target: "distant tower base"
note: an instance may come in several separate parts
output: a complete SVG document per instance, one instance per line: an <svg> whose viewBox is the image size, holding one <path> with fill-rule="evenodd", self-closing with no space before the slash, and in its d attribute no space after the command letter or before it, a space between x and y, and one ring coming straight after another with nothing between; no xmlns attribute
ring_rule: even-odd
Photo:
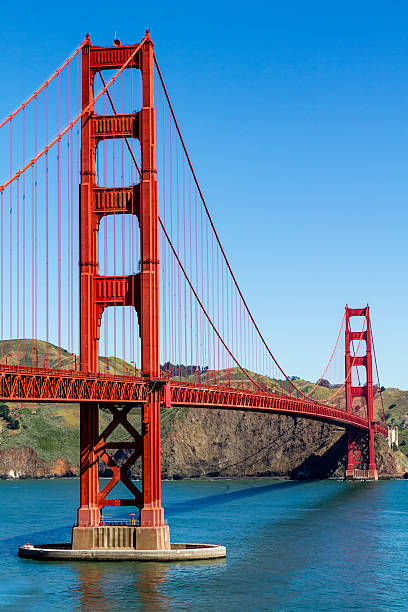
<svg viewBox="0 0 408 612"><path fill-rule="evenodd" d="M354 469L348 470L347 468L346 473L346 480L367 480L378 481L378 469L370 469L366 470L362 469Z"/></svg>
<svg viewBox="0 0 408 612"><path fill-rule="evenodd" d="M134 525L102 525L97 527L79 527L75 526L72 531L72 550L115 550L119 549L144 550L171 550L169 529L168 525L148 527L142 527Z"/></svg>

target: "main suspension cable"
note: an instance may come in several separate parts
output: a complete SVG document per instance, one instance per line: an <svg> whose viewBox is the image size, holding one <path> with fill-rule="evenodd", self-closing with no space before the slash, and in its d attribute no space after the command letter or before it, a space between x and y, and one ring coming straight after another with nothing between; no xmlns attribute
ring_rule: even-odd
<svg viewBox="0 0 408 612"><path fill-rule="evenodd" d="M99 93L96 97L91 100L88 104L77 116L74 120L69 123L67 127L63 130L45 147L20 170L13 175L7 182L0 186L0 191L2 191L22 174L52 148L86 113L93 110L95 104L98 100L108 89L115 81L117 78L129 64L147 39L146 35L141 42L135 48L121 67L115 74L108 83Z"/></svg>
<svg viewBox="0 0 408 612"><path fill-rule="evenodd" d="M177 262L191 290L198 302L203 312L218 338L239 368L245 375L260 391L264 391L260 385L255 381L235 357L219 333L198 295L182 263L161 219L159 215L158 219L163 232ZM124 137L126 144L139 174L141 177L141 171L139 165L138 165L127 137ZM102 75L100 74L101 79L105 89L114 114L118 114L114 103L108 91Z"/></svg>
<svg viewBox="0 0 408 612"><path fill-rule="evenodd" d="M44 82L42 86L37 90L24 102L0 124L0 129L10 121L34 99L38 96L38 94L50 84L81 50L88 41L87 37L80 45L58 69L54 73L48 80Z"/></svg>
<svg viewBox="0 0 408 612"><path fill-rule="evenodd" d="M373 349L375 366L376 370L378 385L382 410L382 421L385 422L386 420L383 399L381 386L377 361L375 349L374 340L371 328L371 325L370 328L371 338Z"/></svg>
<svg viewBox="0 0 408 612"><path fill-rule="evenodd" d="M362 340L364 333L364 326L367 320L367 315L365 315L365 317L363 321L363 325L359 340L359 342L357 348L351 362L350 368L347 374L346 375L345 379L341 386L337 389L335 393L326 400L324 401L329 402L331 402L340 392L344 387L346 383L351 375L352 369L354 367Z"/></svg>
<svg viewBox="0 0 408 612"><path fill-rule="evenodd" d="M346 314L344 313L341 325L334 348L328 363L323 373L319 379L309 393L306 394L308 398L318 386L323 379L331 363L337 348L343 327L345 320L345 318Z"/></svg>
<svg viewBox="0 0 408 612"><path fill-rule="evenodd" d="M208 219L228 269L244 306L256 331L267 351L281 373L295 390L301 395L306 398L310 397L302 391L289 377L282 368L274 356L259 328L252 314L239 286L221 242L210 213L196 175L176 118L164 80L158 62L156 55L154 53L154 60L167 102L185 154L188 163Z"/></svg>

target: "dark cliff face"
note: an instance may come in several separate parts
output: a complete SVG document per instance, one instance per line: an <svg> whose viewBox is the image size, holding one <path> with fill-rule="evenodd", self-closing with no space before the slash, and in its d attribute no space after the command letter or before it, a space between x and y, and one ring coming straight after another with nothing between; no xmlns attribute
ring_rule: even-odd
<svg viewBox="0 0 408 612"><path fill-rule="evenodd" d="M202 409L190 409L183 421L178 421L163 444L163 472L166 477L187 477L214 476L228 477L239 476L290 476L306 459L312 452L317 452L327 443L328 437L336 436L337 431L331 431L329 426L316 422L288 417Z"/></svg>
<svg viewBox="0 0 408 612"><path fill-rule="evenodd" d="M277 477L310 478L345 477L346 440L344 430L333 426L305 419L221 410L190 409L173 421L162 443L162 473L164 478L234 477L268 476ZM69 465L64 456L52 463L48 463L39 458L34 449L24 447L17 449L7 449L0 451L0 478L34 478L78 475L78 466ZM377 464L380 474L393 475L404 472L388 448L386 440L377 436L376 445ZM115 458L120 465L127 459L127 451L117 451ZM131 470L134 477L140 477L140 462ZM100 475L108 475L111 471L101 464Z"/></svg>
<svg viewBox="0 0 408 612"><path fill-rule="evenodd" d="M306 419L219 410L190 409L183 420L177 420L162 446L162 466L163 476L169 478L185 478L211 476L223 477L264 476L302 478L345 477L346 439L344 429ZM403 472L384 439L379 440L377 435L377 462L380 473L394 475Z"/></svg>

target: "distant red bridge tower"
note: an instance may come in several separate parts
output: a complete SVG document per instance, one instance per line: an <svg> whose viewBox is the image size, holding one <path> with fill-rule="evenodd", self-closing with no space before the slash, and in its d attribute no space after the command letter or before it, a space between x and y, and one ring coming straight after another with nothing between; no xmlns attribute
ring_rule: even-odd
<svg viewBox="0 0 408 612"><path fill-rule="evenodd" d="M369 426L368 431L363 432L353 428L348 428L348 449L346 478L363 478L378 479L378 472L376 468L374 446L375 423L374 413L373 373L372 362L371 329L369 305L365 308L359 309L352 309L346 306L345 330L345 365L346 387L346 412L353 413L353 397L361 397L365 399L367 411L367 417ZM366 317L366 329L362 332L351 331L350 321L351 317ZM352 380L354 368L364 367L366 371L366 383L353 386ZM365 341L366 354L351 357L351 345L354 340L358 342Z"/></svg>

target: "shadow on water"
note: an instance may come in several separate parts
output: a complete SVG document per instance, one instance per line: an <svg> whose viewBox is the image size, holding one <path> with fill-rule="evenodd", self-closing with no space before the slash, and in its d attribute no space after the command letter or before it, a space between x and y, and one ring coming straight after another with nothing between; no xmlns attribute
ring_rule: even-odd
<svg viewBox="0 0 408 612"><path fill-rule="evenodd" d="M345 484L334 491L330 491L316 499L299 507L294 503L287 513L277 518L272 516L270 521L264 519L259 527L251 530L246 555L237 554L234 572L239 575L246 574L249 584L253 581L260 588L260 580L253 568L253 563L256 558L256 567L264 567L264 588L268 590L268 604L270 609L338 610L338 601L333 603L333 608L327 598L321 608L316 608L316 602L312 593L307 589L293 589L297 576L310 576L324 584L327 576L321 566L326 567L327 575L337 575L339 587L332 587L336 597L341 597L341 588L347 588L345 581L345 566L354 568L355 574L351 572L349 577L350 585L370 584L370 564L365 568L361 568L361 559L371 559L371 565L381 565L381 549L378 545L376 534L366 531L358 519L359 510L367 508L367 497L371 496L373 488L378 488L380 483L355 482Z"/></svg>
<svg viewBox="0 0 408 612"><path fill-rule="evenodd" d="M276 491L301 485L305 486L309 481L292 481L276 482L262 486L252 486L241 490L207 496L188 500L178 503L166 505L165 512L168 517L206 507L214 506L236 500L243 499L272 491ZM67 525L54 529L44 530L27 533L0 540L0 554L8 553L12 546L17 550L19 546L28 542L37 544L44 543L54 543L68 541L71 535L72 525Z"/></svg>
<svg viewBox="0 0 408 612"><path fill-rule="evenodd" d="M165 510L167 516L170 516L194 510L218 505L255 496L272 491L276 491L288 488L293 488L297 486L305 486L309 481L290 481L278 482L274 481L274 483L262 486L254 486L245 488L245 489L212 495L191 500L187 500L183 502L167 505Z"/></svg>
<svg viewBox="0 0 408 612"><path fill-rule="evenodd" d="M178 503L166 505L165 512L168 517L201 509L228 503L237 500L243 500L270 492L277 492L286 489L292 489L306 486L317 481L311 480L301 481L275 481L270 484L259 486L254 482L254 486L248 487L241 490L217 494L188 500ZM49 543L70 541L72 525L64 525L58 528L31 532L0 540L0 553L3 554L9 551L12 546L17 550L19 546L27 542L34 543ZM334 494L331 492L316 506L312 510L328 509L338 504L340 500L355 495L357 491L366 489L366 483L350 483L348 487L341 489Z"/></svg>
<svg viewBox="0 0 408 612"><path fill-rule="evenodd" d="M366 482L351 482L334 491L329 491L317 499L312 500L312 505L300 507L295 505L287 510L291 512L280 517L271 517L271 522L263 521L262 528L251 530L251 547L258 559L262 556L262 551L267 551L267 558L270 550L276 551L275 562L275 570L278 577L281 572L285 573L287 564L298 569L304 567L304 561L302 551L311 549L304 543L312 541L316 543L325 523L333 518L335 512L339 509L343 511L350 510L350 502L355 508L372 488L378 486L378 483ZM294 537L295 552L288 545L288 538Z"/></svg>
<svg viewBox="0 0 408 612"><path fill-rule="evenodd" d="M20 546L27 543L39 544L44 543L62 543L70 540L72 526L63 526L59 528L37 531L32 532L27 534L27 533L0 540L0 555L6 555L10 554L10 548L13 555L17 554L18 548Z"/></svg>

